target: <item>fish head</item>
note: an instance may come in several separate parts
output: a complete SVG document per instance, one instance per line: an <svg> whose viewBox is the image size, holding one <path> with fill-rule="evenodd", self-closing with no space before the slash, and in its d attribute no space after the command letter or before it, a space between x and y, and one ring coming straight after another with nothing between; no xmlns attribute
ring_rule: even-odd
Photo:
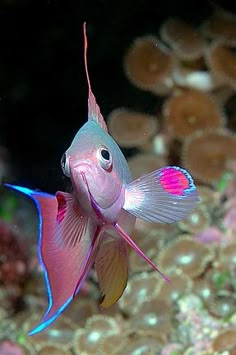
<svg viewBox="0 0 236 355"><path fill-rule="evenodd" d="M100 211L110 209L115 205L117 208L116 215L122 207L124 203L124 190L126 182L131 180L129 169L126 161L120 149L111 136L105 131L95 121L87 121L77 133L71 145L63 156L62 161L62 168L64 172L71 180L77 198L82 207L88 212L97 207Z"/></svg>

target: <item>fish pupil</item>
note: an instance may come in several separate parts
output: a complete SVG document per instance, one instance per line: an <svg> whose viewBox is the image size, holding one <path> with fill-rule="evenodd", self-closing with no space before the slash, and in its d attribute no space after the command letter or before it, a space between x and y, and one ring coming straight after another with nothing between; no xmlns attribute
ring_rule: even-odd
<svg viewBox="0 0 236 355"><path fill-rule="evenodd" d="M103 158L104 159L108 161L110 160L110 154L108 150L104 149L101 150L101 155Z"/></svg>
<svg viewBox="0 0 236 355"><path fill-rule="evenodd" d="M65 153L64 153L61 159L61 165L63 169L65 168L66 158L66 157Z"/></svg>

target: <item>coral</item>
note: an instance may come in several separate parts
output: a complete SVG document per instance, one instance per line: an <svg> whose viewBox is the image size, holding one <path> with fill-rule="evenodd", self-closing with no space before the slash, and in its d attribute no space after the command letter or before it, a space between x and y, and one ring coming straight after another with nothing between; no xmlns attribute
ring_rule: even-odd
<svg viewBox="0 0 236 355"><path fill-rule="evenodd" d="M216 183L222 176L226 169L227 161L236 158L236 139L234 135L227 131L215 130L209 130L211 131L197 132L188 138L184 143L182 150L182 160L183 164L190 172L194 177L205 183Z"/></svg>
<svg viewBox="0 0 236 355"><path fill-rule="evenodd" d="M208 38L215 40L217 40L221 42L232 46L236 46L236 18L235 14L233 14L223 9L218 6L209 18L202 23L201 30L204 35Z"/></svg>
<svg viewBox="0 0 236 355"><path fill-rule="evenodd" d="M65 311L64 315L69 319L73 321L77 326L84 326L85 323L88 318L99 313L98 307L95 300L90 297L86 296L88 297L77 297ZM94 295L98 294L94 291Z"/></svg>
<svg viewBox="0 0 236 355"><path fill-rule="evenodd" d="M129 280L126 288L123 294L121 299L118 301L120 309L124 314L131 315L135 314L143 303L149 299L158 295L158 286L160 281L160 277L157 273L153 272L143 272L134 276Z"/></svg>
<svg viewBox="0 0 236 355"><path fill-rule="evenodd" d="M149 301L143 303L140 307L137 313L131 317L129 324L129 330L141 336L151 336L159 340L159 341L166 342L171 326L171 316L172 312L168 303L164 300L156 297Z"/></svg>
<svg viewBox="0 0 236 355"><path fill-rule="evenodd" d="M236 87L236 56L234 52L228 47L223 44L218 42L214 42L208 49L206 53L206 61L209 68L215 81L216 81L219 86L227 85L231 86L235 91Z"/></svg>
<svg viewBox="0 0 236 355"><path fill-rule="evenodd" d="M218 206L219 200L219 195L215 189L213 189L207 186L202 185L198 185L198 193L200 200L200 205L205 207L206 209L210 211L217 206Z"/></svg>
<svg viewBox="0 0 236 355"><path fill-rule="evenodd" d="M71 351L64 348L63 345L56 344L54 343L46 342L39 345L37 352L38 355L49 355L47 354L54 355L70 355L71 353Z"/></svg>
<svg viewBox="0 0 236 355"><path fill-rule="evenodd" d="M236 257L235 259L236 253L236 244L235 242L221 249L219 259L221 263L222 263L230 269L236 271Z"/></svg>
<svg viewBox="0 0 236 355"><path fill-rule="evenodd" d="M110 133L119 145L123 147L131 147L140 146L147 142L156 132L158 128L158 122L156 117L144 113L131 111L123 108L112 110L107 119L108 128Z"/></svg>
<svg viewBox="0 0 236 355"><path fill-rule="evenodd" d="M214 289L212 285L211 286L209 282L205 277L195 281L193 287L193 293L197 296L201 298L201 299L204 303L205 304L209 302L209 300L214 292Z"/></svg>
<svg viewBox="0 0 236 355"><path fill-rule="evenodd" d="M56 341L57 345L62 345L65 350L69 349L72 345L75 329L76 331L77 326L72 320L66 317L62 314L58 319L58 321L52 324L50 328L43 332L41 332L33 336L29 337L29 341L37 350L40 346L40 345L46 343L44 342L54 344ZM22 326L22 330L25 335L31 330L32 330L36 323L38 323L41 317L38 313L34 313L26 319Z"/></svg>
<svg viewBox="0 0 236 355"><path fill-rule="evenodd" d="M162 25L160 29L160 33L161 39L169 45L173 50L176 56L182 60L187 61L192 61L200 58L203 54L206 44L205 40L198 31L194 29L191 25L185 22L180 19L172 17L166 20Z"/></svg>
<svg viewBox="0 0 236 355"><path fill-rule="evenodd" d="M212 91L217 87L215 83L211 72L207 71L199 70L193 69L195 68L190 68L179 65L180 66L177 66L173 74L173 79L176 87L182 89L188 89L186 88L198 90L204 92L208 92Z"/></svg>
<svg viewBox="0 0 236 355"><path fill-rule="evenodd" d="M165 123L170 134L175 138L184 139L197 131L201 131L210 128L214 129L222 127L224 123L224 115L221 109L209 94L196 90L186 90L182 91L178 91L168 98L163 105L163 115L165 119Z"/></svg>
<svg viewBox="0 0 236 355"><path fill-rule="evenodd" d="M1 256L0 265L1 272L0 273L0 283L5 285L10 284L21 284L25 279L27 275L28 271L28 264L27 266L28 258L25 249L20 242L20 235L14 232L13 228L6 224L0 219L0 252Z"/></svg>
<svg viewBox="0 0 236 355"><path fill-rule="evenodd" d="M21 239L23 239L21 235L13 229L14 228L4 222L0 218L0 297L2 306L9 311L10 314L18 311L22 307L23 303L22 299L24 290L24 286L29 276L30 272L29 254L26 252L26 248Z"/></svg>
<svg viewBox="0 0 236 355"><path fill-rule="evenodd" d="M164 347L161 352L161 355L179 355L183 353L183 345L178 343L171 343L165 346Z"/></svg>
<svg viewBox="0 0 236 355"><path fill-rule="evenodd" d="M164 270L174 263L177 267L181 269L185 274L191 277L195 277L201 274L204 270L209 262L213 259L214 255L212 251L205 245L201 244L194 240L190 237L184 235L179 237L164 248L160 253L158 258L160 269Z"/></svg>
<svg viewBox="0 0 236 355"><path fill-rule="evenodd" d="M178 311L176 317L179 322L176 331L176 338L183 343L187 345L191 343L192 352L189 354L204 354L204 350L207 354L211 354L211 344L213 339L216 335L218 331L223 327L222 322L209 315L207 311L203 306L202 301L196 296L192 294L188 294L180 299L177 303L178 307Z"/></svg>
<svg viewBox="0 0 236 355"><path fill-rule="evenodd" d="M225 237L223 233L215 226L211 226L209 227L204 229L200 231L194 236L194 240L195 240L204 244L208 244L223 245L224 243Z"/></svg>
<svg viewBox="0 0 236 355"><path fill-rule="evenodd" d="M88 319L85 325L85 328L78 329L75 334L73 344L73 349L76 354L98 354L101 352L100 347L103 348L107 346L103 343L107 341L107 343L112 341L112 339L116 339L116 336L120 335L122 328L121 324L112 317L100 315L96 315Z"/></svg>
<svg viewBox="0 0 236 355"><path fill-rule="evenodd" d="M229 209L224 216L223 221L223 223L224 227L229 229L235 232L236 230L236 207L232 207L234 208Z"/></svg>
<svg viewBox="0 0 236 355"><path fill-rule="evenodd" d="M128 159L128 163L133 179L139 178L139 177L151 172L165 165L165 161L154 154L151 154L139 153Z"/></svg>
<svg viewBox="0 0 236 355"><path fill-rule="evenodd" d="M232 315L235 310L236 298L236 294L235 296L231 294L229 293L231 292L226 292L222 295L216 295L212 294L210 298L208 299L207 303L207 307L209 311L209 313L216 317L220 318L227 319Z"/></svg>
<svg viewBox="0 0 236 355"><path fill-rule="evenodd" d="M136 241L142 243L142 240L149 234L155 238L158 245L161 245L170 239L172 239L178 234L178 230L175 224L150 223L150 222L144 220L138 219L136 221L135 228L133 233ZM138 236L136 232L136 230L139 234Z"/></svg>
<svg viewBox="0 0 236 355"><path fill-rule="evenodd" d="M151 338L153 337L144 336L138 337L132 337L126 341L124 345L121 349L120 355L145 354L151 355L155 355L159 353L162 348L162 344L156 339Z"/></svg>
<svg viewBox="0 0 236 355"><path fill-rule="evenodd" d="M182 270L175 267L173 267L168 270L168 276L171 280L171 284L170 285L162 281L160 283L158 289L157 300L164 300L168 305L170 310L171 309L172 309L174 302L185 294L191 293L192 287L193 287L193 283L190 277L183 273Z"/></svg>
<svg viewBox="0 0 236 355"><path fill-rule="evenodd" d="M0 343L0 354L3 355L36 355L36 352L34 352L34 349L29 346L27 346L21 345L15 342L9 341L11 340L5 340L1 342Z"/></svg>
<svg viewBox="0 0 236 355"><path fill-rule="evenodd" d="M235 354L236 350L236 328L233 328L225 330L221 332L220 332L214 340L212 345L213 351L222 352L229 351L231 355L232 354Z"/></svg>
<svg viewBox="0 0 236 355"><path fill-rule="evenodd" d="M174 67L174 58L169 49L154 36L150 36L137 37L127 51L124 60L124 70L129 80L136 86L141 89L149 91L158 94L166 94L171 90L173 85L171 77Z"/></svg>
<svg viewBox="0 0 236 355"><path fill-rule="evenodd" d="M232 316L235 310L236 295L235 291L236 287L234 280L235 276L227 265L222 264L218 263L217 265L213 264L212 268L204 275L204 279L200 281L196 284L195 290L200 296L203 299L207 309L208 309L209 313L218 318L227 319Z"/></svg>
<svg viewBox="0 0 236 355"><path fill-rule="evenodd" d="M210 224L210 214L206 208L203 208L203 206L199 205L191 212L185 220L178 222L178 225L181 230L190 233L194 234L200 232L204 229L208 227Z"/></svg>

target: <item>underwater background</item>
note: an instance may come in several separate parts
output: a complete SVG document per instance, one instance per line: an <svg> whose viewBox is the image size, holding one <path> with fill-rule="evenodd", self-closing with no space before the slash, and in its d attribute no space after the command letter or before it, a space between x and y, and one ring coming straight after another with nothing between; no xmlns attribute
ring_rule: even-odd
<svg viewBox="0 0 236 355"><path fill-rule="evenodd" d="M45 354L78 354L187 355L236 354L236 77L236 4L225 1L123 1L90 0L76 1L55 1L0 0L0 181L52 193L70 190L70 182L62 173L60 159L78 130L87 121L87 85L84 67L82 23L87 21L88 51L88 67L93 91L112 135L126 156L134 179L164 165L173 164L186 168L194 177L201 201L186 220L172 224L150 224L138 219L132 237L153 262L172 280L169 285L130 249L130 274L127 288L117 304L105 311L99 308L100 295L95 274L91 272L78 296L52 326L37 335L29 337L27 333L41 318L47 305L47 297L42 273L37 256L38 219L34 204L21 195L1 187L0 192L0 355Z"/></svg>

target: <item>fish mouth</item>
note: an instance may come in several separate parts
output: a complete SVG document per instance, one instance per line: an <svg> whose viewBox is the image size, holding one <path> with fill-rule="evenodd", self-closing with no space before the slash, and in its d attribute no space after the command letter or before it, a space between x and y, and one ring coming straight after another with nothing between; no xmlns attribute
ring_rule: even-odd
<svg viewBox="0 0 236 355"><path fill-rule="evenodd" d="M86 176L84 172L80 172L80 175L87 189L89 196L91 205L97 217L101 220L103 220L103 217L99 209L99 207L92 195L90 191L89 186L87 181Z"/></svg>
<svg viewBox="0 0 236 355"><path fill-rule="evenodd" d="M120 193L116 191L117 185L116 180L114 183L111 176L107 176L107 172L104 172L96 162L91 158L89 159L82 159L75 161L71 160L70 164L70 168L72 177L72 182L75 189L81 202L89 209L89 204L98 210L106 210L113 205L119 197ZM111 195L108 190L109 190L111 182L112 184L112 188L114 187L115 192L113 191ZM102 184L98 183L103 180Z"/></svg>

